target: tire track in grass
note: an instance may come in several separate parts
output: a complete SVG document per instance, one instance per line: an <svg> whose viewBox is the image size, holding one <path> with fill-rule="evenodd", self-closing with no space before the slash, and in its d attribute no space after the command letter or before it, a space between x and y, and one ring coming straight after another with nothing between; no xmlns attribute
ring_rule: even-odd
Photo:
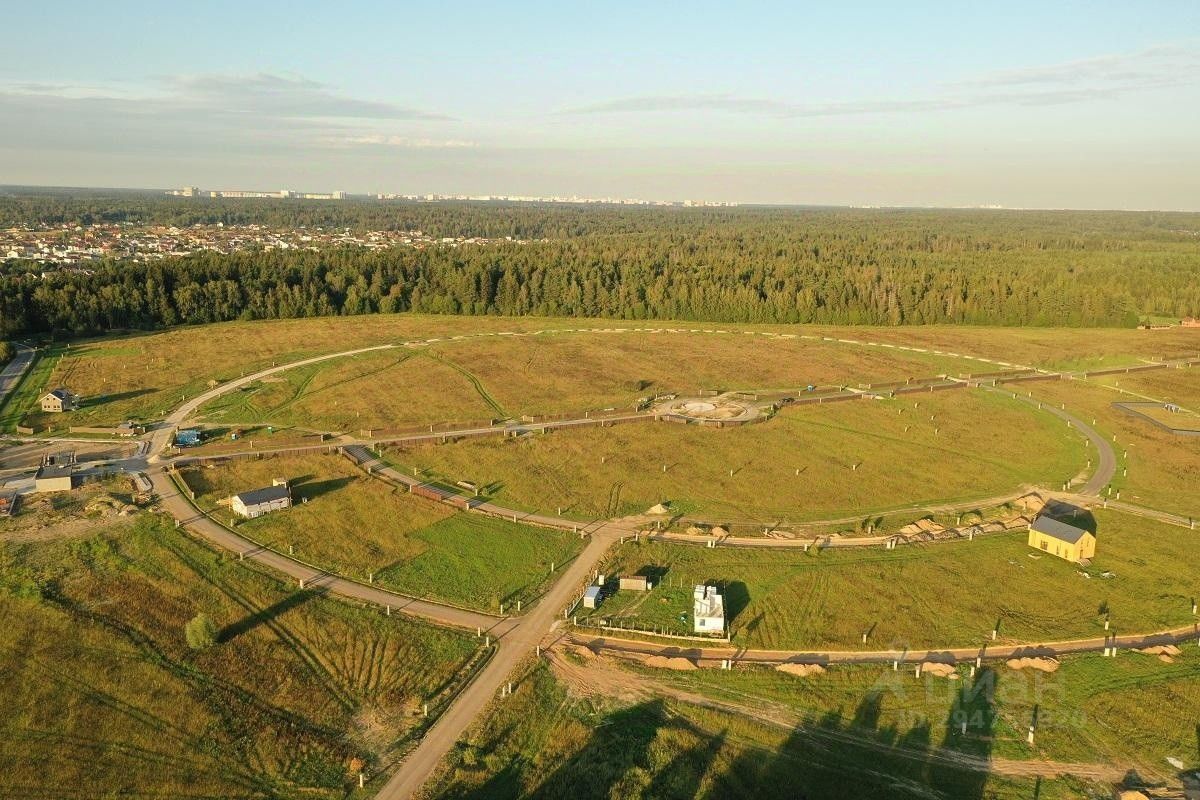
<svg viewBox="0 0 1200 800"><path fill-rule="evenodd" d="M426 351L425 355L453 369L463 375L473 386L482 400L501 418L506 419L512 418L485 388L479 378L464 367L446 358L439 353Z"/></svg>

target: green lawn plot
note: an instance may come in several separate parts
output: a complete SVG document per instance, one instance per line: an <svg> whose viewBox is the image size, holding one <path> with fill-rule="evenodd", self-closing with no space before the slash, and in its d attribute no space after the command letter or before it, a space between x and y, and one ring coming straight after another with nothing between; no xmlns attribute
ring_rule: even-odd
<svg viewBox="0 0 1200 800"><path fill-rule="evenodd" d="M60 414L43 414L40 410L40 397L56 386L48 385L60 352L54 348L45 348L38 354L20 381L0 406L0 432L13 433L17 425L35 425L40 430L49 425L64 427L70 423Z"/></svg>
<svg viewBox="0 0 1200 800"><path fill-rule="evenodd" d="M808 338L777 338L733 328L718 328L730 332L714 333L698 327L677 333L627 330L621 333L559 333L529 338L497 337L437 345L434 355L458 366L479 382L502 409L512 414L546 414L612 407L620 409L632 408L638 399L661 393L695 393L702 389L796 389L808 386L853 385L928 377L956 369L956 360L880 347L853 346Z"/></svg>
<svg viewBox="0 0 1200 800"><path fill-rule="evenodd" d="M363 429L382 429L428 423L487 420L498 415L497 409L486 401L467 378L457 370L422 351L405 349L363 354L284 371L232 391L203 406L198 412L208 424L266 423L300 426L317 430L358 432Z"/></svg>
<svg viewBox="0 0 1200 800"><path fill-rule="evenodd" d="M1192 598L1200 595L1200 573L1180 567L1192 561L1196 538L1191 530L1100 509L1095 515L1099 550L1092 564L1086 568L1029 549L1024 532L991 535L973 540L864 550L771 551L643 542L620 545L606 571L614 575L645 574L660 576L658 587L649 592L618 591L593 611L578 610L580 624L609 624L690 635L693 585L714 582L725 587L727 613L735 645L771 649L869 649L968 646L984 642L999 621L999 642L1032 643L1103 635L1106 615L1117 633L1147 633L1193 623Z"/></svg>
<svg viewBox="0 0 1200 800"><path fill-rule="evenodd" d="M0 725L0 795L7 797L84 798L131 797L249 798L343 798L356 796L359 770L374 778L371 791L425 726L421 705L440 710L477 654L474 637L293 590L267 574L212 551L175 531L167 518L146 515L132 527L110 533L98 528L84 538L17 545L0 542L0 693L6 700ZM200 612L209 616L218 631L217 643L203 651L188 648L184 625Z"/></svg>
<svg viewBox="0 0 1200 800"><path fill-rule="evenodd" d="M1111 442L1120 462L1112 484L1114 498L1119 489L1123 500L1170 512L1200 518L1200 437L1176 435L1111 405L1130 398L1090 381L1049 381L1030 385L1028 389L1035 399L1059 405L1088 422L1095 418L1095 427Z"/></svg>
<svg viewBox="0 0 1200 800"><path fill-rule="evenodd" d="M578 552L581 542L573 533L535 527L465 512L411 494L356 469L348 460L328 454L240 461L212 467L193 467L182 470L186 482L196 493L198 503L224 522L233 522L232 512L218 503L233 494L270 485L273 478L281 476L292 481L294 506L256 519L235 521L235 528L256 541L342 575L366 581L373 573L376 584L401 592L489 610L536 598L552 579L551 566L562 566Z"/></svg>
<svg viewBox="0 0 1200 800"><path fill-rule="evenodd" d="M887 665L836 666L821 674L799 677L768 667L741 666L731 671L707 670L676 672L628 664L633 684L639 675L706 698L755 708L786 709L799 717L835 720L841 728L895 745L921 727L928 727L935 744L954 744L989 733L992 742L990 754L999 758L1110 765L1133 770L1152 780L1171 780L1178 771L1167 759L1177 759L1189 769L1200 767L1200 756L1195 733L1195 710L1200 702L1200 652L1194 644L1183 647L1182 654L1162 660L1157 656L1125 651L1114 660L1095 654L1065 657L1055 673L1010 669L1002 662L990 662L985 680L973 680L966 665L959 668L957 681L931 675L915 678L911 669L896 673ZM1036 704L1039 718L1034 747L1027 744L1026 735ZM969 715L955 717L963 707L976 706ZM961 721L968 721L968 738L961 735Z"/></svg>
<svg viewBox="0 0 1200 800"><path fill-rule="evenodd" d="M788 408L766 423L725 429L651 421L610 427L563 430L508 439L488 438L389 451L389 458L406 467L418 466L446 482L467 479L487 488L496 501L524 509L565 513L583 519L639 513L666 499L675 512L712 517L714 522L740 520L760 522L799 521L860 514L927 503L990 497L1038 482L1058 486L1084 469L1088 458L1078 434L1054 418L1004 395L971 390L958 390L891 400L866 400Z"/></svg>
<svg viewBox="0 0 1200 800"><path fill-rule="evenodd" d="M556 681L549 667L541 664L516 684L512 696L494 704L484 722L471 731L453 752L427 797L479 800L519 797L541 800L701 798L705 800L733 797L787 798L894 798L916 800L959 800L988 797L997 800L1077 798L1087 786L1071 779L1007 778L957 767L954 755L985 757L990 746L979 736L956 742L945 729L951 724L945 718L911 723L902 731L862 730L832 713L803 718L792 728L763 723L757 708L746 713L715 708L638 691L637 678L631 680L626 693L640 699L622 702L571 690ZM951 758L933 759L942 746L948 748Z"/></svg>

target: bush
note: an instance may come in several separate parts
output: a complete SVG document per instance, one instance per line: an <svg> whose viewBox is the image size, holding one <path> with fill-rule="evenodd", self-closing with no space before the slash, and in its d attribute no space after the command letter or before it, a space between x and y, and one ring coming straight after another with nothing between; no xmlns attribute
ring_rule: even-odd
<svg viewBox="0 0 1200 800"><path fill-rule="evenodd" d="M185 637L189 647L195 650L203 650L213 646L217 642L218 632L216 625L209 616L200 612L185 625Z"/></svg>

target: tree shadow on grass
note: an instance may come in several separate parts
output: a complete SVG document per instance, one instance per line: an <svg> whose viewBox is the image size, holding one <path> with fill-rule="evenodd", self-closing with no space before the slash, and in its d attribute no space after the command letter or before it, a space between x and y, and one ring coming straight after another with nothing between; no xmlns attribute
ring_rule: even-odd
<svg viewBox="0 0 1200 800"><path fill-rule="evenodd" d="M258 627L272 622L282 615L303 605L313 599L326 593L324 588L299 590L265 608L258 610L223 628L218 635L218 642L225 643L253 630Z"/></svg>
<svg viewBox="0 0 1200 800"><path fill-rule="evenodd" d="M981 800L985 795L994 721L993 699L996 680L992 670L984 670L970 687L962 686L945 723L944 739L940 745L932 743L932 728L927 720L917 719L903 735L893 726L878 727L889 698L887 687L875 689L864 696L849 719L836 712L803 721L777 750L750 749L718 776L712 789L704 796L712 800L728 797L753 797L757 800L823 800L877 798L892 800L940 798L947 800ZM967 734L962 734L962 722L967 721Z"/></svg>

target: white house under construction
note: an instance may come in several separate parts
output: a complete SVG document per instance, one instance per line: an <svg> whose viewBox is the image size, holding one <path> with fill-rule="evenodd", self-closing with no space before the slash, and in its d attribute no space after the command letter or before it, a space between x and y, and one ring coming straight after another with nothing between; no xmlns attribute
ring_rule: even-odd
<svg viewBox="0 0 1200 800"><path fill-rule="evenodd" d="M705 585L696 585L694 591L694 605L693 616L695 633L725 635L725 612L723 596L718 592L717 587Z"/></svg>

